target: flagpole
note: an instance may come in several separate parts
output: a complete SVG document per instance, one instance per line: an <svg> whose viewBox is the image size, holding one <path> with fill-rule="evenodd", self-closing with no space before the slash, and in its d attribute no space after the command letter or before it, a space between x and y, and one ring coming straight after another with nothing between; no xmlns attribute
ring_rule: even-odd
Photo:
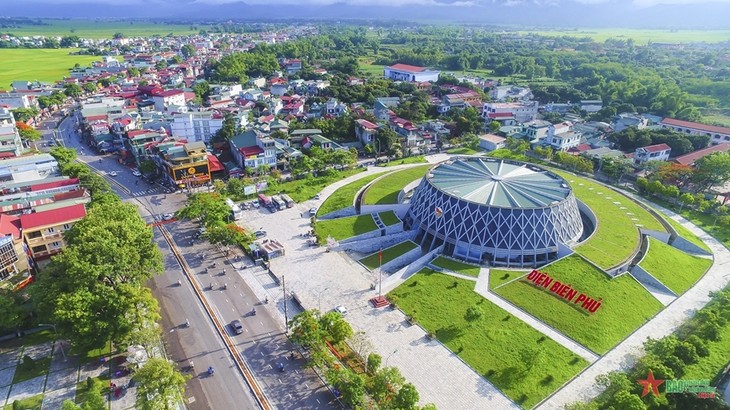
<svg viewBox="0 0 730 410"><path fill-rule="evenodd" d="M378 296L381 297L382 295L382 247L379 252L379 291Z"/></svg>

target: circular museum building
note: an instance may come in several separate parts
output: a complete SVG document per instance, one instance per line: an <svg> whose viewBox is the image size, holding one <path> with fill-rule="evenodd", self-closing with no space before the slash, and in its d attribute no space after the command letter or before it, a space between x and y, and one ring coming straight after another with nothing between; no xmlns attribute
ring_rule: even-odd
<svg viewBox="0 0 730 410"><path fill-rule="evenodd" d="M413 193L405 223L412 229L418 230L415 241L426 250L432 250L443 245L443 254L464 260L490 264L494 266L537 267L556 259L579 240L583 232L583 225L575 196L567 182L556 174L531 164L508 160L472 157L459 157L437 165L430 170Z"/></svg>

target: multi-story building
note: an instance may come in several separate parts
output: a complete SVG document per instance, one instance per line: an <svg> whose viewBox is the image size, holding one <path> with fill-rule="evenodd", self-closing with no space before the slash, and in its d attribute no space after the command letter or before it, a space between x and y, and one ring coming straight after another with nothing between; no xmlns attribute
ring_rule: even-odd
<svg viewBox="0 0 730 410"><path fill-rule="evenodd" d="M438 81L440 71L432 71L422 67L404 64L395 64L395 65L384 68L384 77L396 81L421 82L430 81L434 82Z"/></svg>
<svg viewBox="0 0 730 410"><path fill-rule="evenodd" d="M152 95L152 99L154 102L155 108L157 111L164 112L168 111L172 107L178 107L185 106L186 102L185 97L185 91L177 89L169 90L156 93Z"/></svg>
<svg viewBox="0 0 730 410"><path fill-rule="evenodd" d="M535 120L538 112L538 101L522 101L520 102L504 103L486 102L483 107L482 115L487 121L495 120L499 121L503 119L511 117L516 121L521 123L533 121Z"/></svg>
<svg viewBox="0 0 730 410"><path fill-rule="evenodd" d="M210 171L207 148L203 142L194 142L188 143L172 140L159 143L150 143L147 148L149 154L162 170L165 180L170 184L183 188L200 185L209 182L211 178Z"/></svg>
<svg viewBox="0 0 730 410"><path fill-rule="evenodd" d="M364 119L355 119L356 125L355 132L358 139L364 145L371 144L376 136L379 126L368 121Z"/></svg>
<svg viewBox="0 0 730 410"><path fill-rule="evenodd" d="M730 142L730 128L724 127L707 125L693 122L678 120L670 118L664 118L659 124L664 128L668 128L680 133L689 134L705 135L710 137L710 144L714 145L722 143Z"/></svg>
<svg viewBox="0 0 730 410"><path fill-rule="evenodd" d="M543 141L543 144L551 147L555 151L566 151L580 144L581 138L581 134L573 130L572 122L564 122L559 124L549 126L547 135Z"/></svg>
<svg viewBox="0 0 730 410"><path fill-rule="evenodd" d="M21 155L24 149L13 115L7 108L0 108L0 159L16 157Z"/></svg>
<svg viewBox="0 0 730 410"><path fill-rule="evenodd" d="M230 144L231 152L239 167L255 169L262 165L267 165L273 169L277 163L275 140L254 129L250 129L230 139Z"/></svg>
<svg viewBox="0 0 730 410"><path fill-rule="evenodd" d="M34 95L30 95L26 93L12 92L0 92L0 106L6 106L11 109L24 108L38 108L38 104L37 100Z"/></svg>
<svg viewBox="0 0 730 410"><path fill-rule="evenodd" d="M0 182L14 182L18 183L39 180L58 174L58 164L54 157L49 154L39 154L35 155L8 159L0 161Z"/></svg>
<svg viewBox="0 0 730 410"><path fill-rule="evenodd" d="M649 161L666 161L669 159L671 151L671 147L664 143L658 144L637 148L634 155L634 164L639 165L645 163Z"/></svg>
<svg viewBox="0 0 730 410"><path fill-rule="evenodd" d="M19 219L22 230L22 236L28 250L30 256L36 261L48 258L60 252L65 245L63 233L69 229L86 215L86 209L83 204L79 204L66 207L44 211L20 215Z"/></svg>
<svg viewBox="0 0 730 410"><path fill-rule="evenodd" d="M174 115L171 125L172 135L177 138L185 139L189 142L198 142L196 141L208 142L215 133L223 127L223 123L224 117L218 111L204 111L198 112L179 113ZM244 115L244 122L247 122Z"/></svg>

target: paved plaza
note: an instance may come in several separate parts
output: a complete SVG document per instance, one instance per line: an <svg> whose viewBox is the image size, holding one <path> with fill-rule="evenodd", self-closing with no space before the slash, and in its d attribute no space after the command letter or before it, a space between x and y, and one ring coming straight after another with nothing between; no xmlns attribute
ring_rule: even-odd
<svg viewBox="0 0 730 410"><path fill-rule="evenodd" d="M74 356L66 356L66 351L61 349L61 341L44 343L26 347L14 347L0 348L0 407L11 404L16 400L20 400L43 394L42 409L58 410L66 399L74 400L78 383L90 377L97 377L110 374L110 364L96 360L88 363L80 364L78 358ZM34 378L13 384L13 379L22 357L27 355L36 360L50 357L51 361L47 373ZM133 409L135 400L135 388L131 387L126 390L120 390L119 395L111 394L111 410ZM130 380L130 376L119 373L112 376L111 382L121 387Z"/></svg>

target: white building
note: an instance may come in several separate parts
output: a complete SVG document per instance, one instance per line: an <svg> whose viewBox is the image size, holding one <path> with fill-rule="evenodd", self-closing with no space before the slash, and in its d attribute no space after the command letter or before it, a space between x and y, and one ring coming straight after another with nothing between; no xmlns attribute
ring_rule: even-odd
<svg viewBox="0 0 730 410"><path fill-rule="evenodd" d="M603 108L603 104L601 100L581 100L579 104L579 109L589 113L593 113L599 111Z"/></svg>
<svg viewBox="0 0 730 410"><path fill-rule="evenodd" d="M156 94L151 97L155 105L155 110L162 112L168 111L169 107L176 106L185 106L185 94L183 90L167 90Z"/></svg>
<svg viewBox="0 0 730 410"><path fill-rule="evenodd" d="M7 106L11 109L24 108L38 108L38 103L35 96L22 93L12 92L0 92L0 106Z"/></svg>
<svg viewBox="0 0 730 410"><path fill-rule="evenodd" d="M689 134L705 135L710 137L710 144L714 145L727 142L730 142L730 128L724 127L707 125L693 122L678 120L670 118L664 118L659 124L664 128L668 128L680 133Z"/></svg>
<svg viewBox="0 0 730 410"><path fill-rule="evenodd" d="M223 127L223 116L217 112L213 111L206 111L202 112L193 112L174 114L171 126L172 136L178 138L185 139L189 142L198 142L196 141L208 142L215 133Z"/></svg>
<svg viewBox="0 0 730 410"><path fill-rule="evenodd" d="M17 129L15 120L11 111L5 108L0 108L0 159L20 156L24 150L20 136Z"/></svg>
<svg viewBox="0 0 730 410"><path fill-rule="evenodd" d="M498 120L505 117L505 115L510 114L513 116L515 121L523 123L533 121L536 119L538 111L538 101L523 101L521 102L502 103L488 102L484 104L482 114L484 118L490 121L493 120Z"/></svg>
<svg viewBox="0 0 730 410"><path fill-rule="evenodd" d="M645 163L649 161L668 161L671 151L671 147L664 143L638 148L635 150L634 159L634 164L639 165Z"/></svg>
<svg viewBox="0 0 730 410"><path fill-rule="evenodd" d="M426 68L404 64L395 64L395 65L384 68L384 77L396 81L423 82L430 81L435 83L438 79L440 72L428 70Z"/></svg>
<svg viewBox="0 0 730 410"><path fill-rule="evenodd" d="M358 139L364 145L371 144L376 136L379 126L368 121L364 119L355 119L356 125L355 132Z"/></svg>
<svg viewBox="0 0 730 410"><path fill-rule="evenodd" d="M572 123L566 121L562 123L549 126L548 133L542 144L551 146L554 151L565 151L580 144L581 134L573 130Z"/></svg>
<svg viewBox="0 0 730 410"><path fill-rule="evenodd" d="M506 138L502 137L492 134L484 134L479 136L479 146L483 149L487 151L492 151L506 147L505 146Z"/></svg>

